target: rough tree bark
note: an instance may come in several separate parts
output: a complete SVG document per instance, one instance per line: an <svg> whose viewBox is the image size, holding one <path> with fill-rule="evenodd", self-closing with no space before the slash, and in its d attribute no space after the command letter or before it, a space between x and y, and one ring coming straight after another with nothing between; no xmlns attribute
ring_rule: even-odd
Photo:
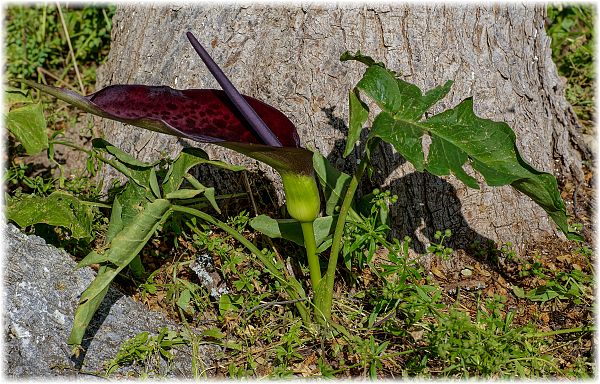
<svg viewBox="0 0 600 384"><path fill-rule="evenodd" d="M317 6L292 7L238 6L203 7L197 6L137 5L120 7L114 17L113 40L108 61L99 72L98 87L120 83L160 84L180 88L219 88L183 36L188 31L194 32L242 93L261 99L282 110L296 125L305 146L316 148L340 168L350 170L356 159L341 159L345 126L348 113L347 92L360 78L365 67L337 61L342 52L360 50L402 74L408 80L427 90L450 79L455 82L450 94L433 109L434 113L454 106L466 97L474 96L475 111L479 116L508 122L516 132L521 153L536 168L554 173L559 179L572 177L581 180L581 155L587 153L578 133L580 128L563 94L563 85L557 74L544 28L545 8L540 5L511 4L485 7L462 7L438 5L354 6L337 7ZM400 197L393 211L394 235L417 237L416 248L421 251L436 230L453 229L455 248L483 238L521 245L554 232L554 226L541 209L509 187L469 189L451 177L440 178L418 173L387 147L377 159L372 183L389 189ZM162 153L174 156L183 145L196 145L171 137L104 120L100 123L108 140L142 159L155 159ZM207 146L212 157L248 165L256 162L215 146ZM222 174L207 174L214 184L223 186L229 182ZM259 166L271 180L277 178L268 167Z"/></svg>

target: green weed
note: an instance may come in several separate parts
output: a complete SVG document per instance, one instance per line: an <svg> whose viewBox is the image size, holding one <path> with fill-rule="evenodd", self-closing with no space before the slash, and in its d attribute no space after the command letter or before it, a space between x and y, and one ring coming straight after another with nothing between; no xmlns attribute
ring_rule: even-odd
<svg viewBox="0 0 600 384"><path fill-rule="evenodd" d="M559 73L567 78L566 98L573 107L579 119L588 130L592 129L595 112L595 96L594 92L595 74L594 58L595 46L595 5L552 5L548 7L548 22L547 32L552 40L551 45L554 61L557 65Z"/></svg>
<svg viewBox="0 0 600 384"><path fill-rule="evenodd" d="M135 365L141 367L144 372L142 376L147 376L151 374L164 376L171 368L174 356L170 350L176 346L189 344L189 340L177 331L170 331L165 327L159 330L158 335L150 335L149 332L143 332L130 339L123 342L114 358L107 362L106 367L106 374L109 375L122 366L128 366Z"/></svg>
<svg viewBox="0 0 600 384"><path fill-rule="evenodd" d="M434 239L438 241L437 243L432 243L428 246L427 251L435 256L445 260L448 260L454 251L452 248L444 246L444 241L452 236L452 232L450 229L446 229L444 232L436 231L434 235Z"/></svg>
<svg viewBox="0 0 600 384"><path fill-rule="evenodd" d="M63 7L60 13L55 5L43 4L45 5L12 5L6 8L5 22L6 68L9 78L49 78L55 81L70 83L69 79L75 79L75 65L70 55L69 42L73 49L73 53L84 85L92 87L95 82L95 69L105 60L110 42L111 20L115 10L115 6L101 7Z"/></svg>

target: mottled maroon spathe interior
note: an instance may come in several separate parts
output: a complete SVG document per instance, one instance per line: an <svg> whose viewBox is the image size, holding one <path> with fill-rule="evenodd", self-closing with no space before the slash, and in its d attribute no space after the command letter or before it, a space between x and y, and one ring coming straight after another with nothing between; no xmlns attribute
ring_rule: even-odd
<svg viewBox="0 0 600 384"><path fill-rule="evenodd" d="M223 91L210 89L198 89L178 90L165 86L123 85L112 85L86 97L106 113L123 120L150 119L160 120L187 135L200 141L225 141L264 144L229 100ZM243 96L285 147L300 147L299 137L293 123L280 111L260 101L248 96Z"/></svg>

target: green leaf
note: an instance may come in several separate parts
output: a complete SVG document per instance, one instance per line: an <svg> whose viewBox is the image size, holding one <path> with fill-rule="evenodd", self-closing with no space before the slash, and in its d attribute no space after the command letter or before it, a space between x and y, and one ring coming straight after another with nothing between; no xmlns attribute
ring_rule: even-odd
<svg viewBox="0 0 600 384"><path fill-rule="evenodd" d="M106 266L101 266L99 269L95 279L88 287L84 293L95 284L104 287L83 302L81 300L75 312L73 326L67 342L68 345L72 347L72 350L81 345L82 340L89 323L102 302L108 291L110 282L114 277L110 269ZM103 284L106 280L107 284Z"/></svg>
<svg viewBox="0 0 600 384"><path fill-rule="evenodd" d="M513 286L512 289L513 293L519 298L525 298L526 296L525 292L524 292L523 288L517 286Z"/></svg>
<svg viewBox="0 0 600 384"><path fill-rule="evenodd" d="M163 191L166 195L177 190L183 181L185 175L191 168L208 160L208 156L205 151L198 148L184 148L170 167L163 182Z"/></svg>
<svg viewBox="0 0 600 384"><path fill-rule="evenodd" d="M67 343L72 346L80 345L86 329L94 314L105 296L111 282L137 255L154 233L161 222L165 220L169 213L171 205L168 200L157 199L146 205L144 209L112 239L111 246L105 253L105 259L110 262L101 266L96 277L82 294L75 315L73 327Z"/></svg>
<svg viewBox="0 0 600 384"><path fill-rule="evenodd" d="M89 206L84 204L77 198L64 192L56 191L49 196L45 197L34 195L24 195L17 198L12 198L8 201L7 210L7 218L14 222L22 228L35 224L42 223L54 226L59 226L64 227L70 230L72 236L77 239L86 239L91 240L92 230L93 215Z"/></svg>
<svg viewBox="0 0 600 384"><path fill-rule="evenodd" d="M563 299L567 299L565 297L551 287L543 286L534 289L526 293L526 298L532 301L546 302L552 300L556 298Z"/></svg>
<svg viewBox="0 0 600 384"><path fill-rule="evenodd" d="M390 144L420 171L426 170L435 175L440 176L452 174L471 188L478 188L477 181L462 168L469 159L473 168L479 172L490 186L510 185L528 196L546 211L564 233L571 239L581 239L580 235L569 231L565 206L559 192L556 180L551 174L538 171L522 159L516 147L516 136L507 124L477 117L473 110L473 100L468 98L454 108L438 114L423 121L418 121L426 110L448 92L451 83L447 82L444 86L436 88L423 96L418 88L401 80L396 81L392 73L378 66L370 66L358 86L385 110L377 116L371 130L370 137L378 137ZM426 159L422 144L424 135L428 135L432 141Z"/></svg>
<svg viewBox="0 0 600 384"><path fill-rule="evenodd" d="M95 251L91 251L85 258L78 262L78 263L75 268L79 268L91 265L92 264L98 264L107 261L106 256L105 254L98 253Z"/></svg>
<svg viewBox="0 0 600 384"><path fill-rule="evenodd" d="M107 141L103 139L99 138L95 138L92 143L94 148L99 149L103 149L105 150L116 158L121 162L125 164L137 167L143 168L147 168L155 166L159 162L149 163L143 162L139 160L127 153L118 148Z"/></svg>
<svg viewBox="0 0 600 384"><path fill-rule="evenodd" d="M265 215L259 215L251 220L250 224L252 228L266 235L271 238L283 238L299 245L304 246L304 240L300 222L293 219L274 219ZM329 216L317 218L313 224L316 245L321 245L334 230L337 217Z"/></svg>
<svg viewBox="0 0 600 384"><path fill-rule="evenodd" d="M151 169L161 161L157 161L152 163L147 163L140 161L123 151L117 148L105 140L96 138L91 142L95 150L107 152L115 157L116 161L113 161L109 164L112 166L124 175L130 180L149 192L151 189L150 183L151 179Z"/></svg>
<svg viewBox="0 0 600 384"><path fill-rule="evenodd" d="M202 337L220 340L224 338L225 334L218 329L213 327L205 330L202 333Z"/></svg>
<svg viewBox="0 0 600 384"><path fill-rule="evenodd" d="M188 312L191 310L190 302L192 299L192 294L190 290L188 289L184 289L180 294L179 298L177 302L178 307L182 309L183 311Z"/></svg>
<svg viewBox="0 0 600 384"><path fill-rule="evenodd" d="M149 177L149 185L152 192L156 198L161 198L160 188L158 184L158 181L156 173L155 168L151 168L150 174Z"/></svg>
<svg viewBox="0 0 600 384"><path fill-rule="evenodd" d="M376 136L393 145L398 152L407 160L412 163L417 171L423 171L425 167L424 153L422 147L422 138L424 131L417 125L411 122L407 123L404 121L394 119L390 113L382 112L374 119L371 133L371 137Z"/></svg>
<svg viewBox="0 0 600 384"><path fill-rule="evenodd" d="M356 87L360 89L376 102L380 108L398 118L413 121L419 120L426 111L448 93L452 85L452 81L448 81L444 85L435 88L423 95L420 89L415 85L397 78L395 73L378 65L373 65L368 68Z"/></svg>
<svg viewBox="0 0 600 384"><path fill-rule="evenodd" d="M378 65L373 65L367 69L362 79L358 82L357 87L364 92L383 110L388 112L395 113L403 108L402 99L395 76L392 72Z"/></svg>
<svg viewBox="0 0 600 384"><path fill-rule="evenodd" d="M349 128L345 150L343 156L346 157L352 152L360 136L363 127L368 118L369 112L367 105L360 100L357 88L349 92Z"/></svg>
<svg viewBox="0 0 600 384"><path fill-rule="evenodd" d="M115 199L115 206L117 199L121 207L120 217L121 225L120 223L121 228L128 226L132 221L136 220L137 215L145 209L146 205L150 203L154 198L153 194L148 189L144 188L133 182L128 182L124 189ZM112 235L113 231L111 229L113 219L113 215L111 215L111 221L109 225L109 231ZM148 168L145 175L149 175L150 171ZM118 226L118 221L114 224Z"/></svg>
<svg viewBox="0 0 600 384"><path fill-rule="evenodd" d="M331 215L335 214L335 207L340 206L343 200L346 189L350 179L349 175L334 168L324 156L318 152L314 152L313 159L313 163L314 169L321 186L325 199L325 211L327 215Z"/></svg>
<svg viewBox="0 0 600 384"><path fill-rule="evenodd" d="M5 123L7 128L24 147L28 155L34 155L48 148L48 139L46 127L46 121L43 112L42 104L40 102L36 103L28 103L22 106L10 110L5 117Z"/></svg>
<svg viewBox="0 0 600 384"><path fill-rule="evenodd" d="M120 202L121 195L115 197L111 211L111 214L105 242L107 244L121 231L123 227L122 212L123 208Z"/></svg>
<svg viewBox="0 0 600 384"><path fill-rule="evenodd" d="M218 206L215 196L215 191L214 187L209 187L204 190L204 196L209 202L213 208L217 213L221 213L221 211L219 207Z"/></svg>
<svg viewBox="0 0 600 384"><path fill-rule="evenodd" d="M167 199L185 199L192 198L204 192L206 190L194 189L188 189L182 188L169 193L164 197Z"/></svg>
<svg viewBox="0 0 600 384"><path fill-rule="evenodd" d="M8 86L10 87L5 87L4 98L4 104L10 109L16 104L22 104L32 103L33 101L31 97L28 93L21 90L17 88Z"/></svg>
<svg viewBox="0 0 600 384"><path fill-rule="evenodd" d="M447 167L460 179L466 182L456 170L462 167L461 161L465 156L456 155L455 159L451 158L453 154L463 152L473 160L473 168L481 173L488 184L492 186L505 185L509 184L514 188L528 196L546 211L564 233L571 239L576 239L579 235L569 232L565 205L560 195L556 179L553 175L536 170L523 159L518 151L516 144L516 136L508 124L480 118L475 115L473 109L473 101L470 97L454 108L432 117L422 124L432 138L432 146L434 141L444 141L446 160L451 166ZM427 161L435 162L435 158Z"/></svg>
<svg viewBox="0 0 600 384"><path fill-rule="evenodd" d="M225 315L229 312L234 312L238 311L240 307L243 303L243 297L237 295L235 296L227 294L222 294L219 300L219 312L222 316Z"/></svg>

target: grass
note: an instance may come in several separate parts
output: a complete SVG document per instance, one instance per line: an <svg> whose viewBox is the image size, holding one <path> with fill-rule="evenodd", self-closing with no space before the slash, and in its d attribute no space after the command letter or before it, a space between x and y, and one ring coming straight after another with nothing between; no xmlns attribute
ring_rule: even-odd
<svg viewBox="0 0 600 384"><path fill-rule="evenodd" d="M367 219L362 226L348 226L344 235L342 279L336 289L333 317L338 326L331 329L304 326L295 312L293 302L257 260L227 234L213 227L178 219L168 222L142 252L142 260L150 273L141 280L125 275L119 282L122 289L151 309L161 311L180 322L180 330L158 329L155 335L144 333L124 342L118 354L108 361L103 375L110 376L121 366L137 365L141 377L165 376L165 360L169 362L183 345L192 346L192 376L243 378L329 377L399 378L407 376L425 378L586 378L595 375L592 347L594 258L590 244L551 242L532 245L524 255L516 258L509 243L494 249L482 249L479 259L444 246L452 231L439 231L428 251L434 262L427 272L409 252L410 238L390 240L385 218L395 198L385 191L375 191L365 203ZM96 67L105 59L108 49L113 8L62 8L43 6L11 6L6 11L7 76L30 78L87 92L93 89ZM568 79L567 96L585 127L591 125L595 111L593 107L593 25L591 7L557 7L550 7L548 34L553 38L552 49L560 73ZM59 188L93 199L104 198L91 180L96 171L92 164L74 180L54 175L58 164L33 163L23 156L22 148L9 140L5 190L10 194L31 193L45 196ZM251 214L235 206L223 218L300 279L309 274L299 248L258 235L247 226ZM221 348L213 366L202 366L199 346L213 343ZM68 113L47 115L52 135L73 124ZM463 258L468 266L457 272L442 272L441 264L453 257ZM56 242L65 246L64 237L48 228L35 229L52 233ZM97 232L103 232L103 211L98 211ZM79 247L70 247L69 251L83 253ZM261 211L273 209L262 205Z"/></svg>
<svg viewBox="0 0 600 384"><path fill-rule="evenodd" d="M86 93L93 92L95 85L97 68L105 61L109 50L113 15L116 7L66 6L57 7L49 4L13 5L5 7L5 44L6 64L4 69L5 79L25 78ZM93 179L97 171L89 160L85 168L65 170L65 163L72 152L65 151L64 147L51 146L46 155L27 156L22 145L14 140L13 135L8 135L6 167L3 177L4 191L10 195L31 194L46 196L58 189L65 190L91 201L100 200L102 187ZM82 126L78 119L79 115L55 100L40 95L44 108L49 137L56 141L83 142L91 137L91 127L76 129ZM39 225L38 231L59 241L54 234L55 230ZM106 221L99 218L96 223L99 230Z"/></svg>
<svg viewBox="0 0 600 384"><path fill-rule="evenodd" d="M52 5L45 4L41 5L30 5L10 6L6 8L6 24L5 38L7 62L6 71L8 76L36 79L45 82L57 82L62 85L81 90L80 83L86 91L92 89L95 83L96 70L106 57L110 41L111 19L114 12L114 6L102 8L73 6L62 9Z"/></svg>
<svg viewBox="0 0 600 384"><path fill-rule="evenodd" d="M554 60L560 75L567 79L566 98L573 107L579 120L584 127L586 133L593 133L593 129L595 113L595 95L594 91L595 75L594 55L595 51L595 6L591 5L572 6L560 5L548 6L548 23L547 32L552 40L551 46Z"/></svg>
<svg viewBox="0 0 600 384"><path fill-rule="evenodd" d="M370 266L344 271L345 282L338 287L333 317L339 326L332 330L304 326L277 284L250 255L225 234L210 228L181 234L165 233L161 238L177 239L164 263L143 283L134 295L153 308L160 310L191 328L177 334L190 345L212 343L226 348L217 357L218 364L201 370L210 376L243 378L328 377L357 377L376 378L413 376L417 377L474 378L589 377L593 375L593 359L591 354L592 284L591 254L585 249L560 249L572 253L555 263L553 255L542 255L539 250L521 259L504 254L500 257L511 259L499 272L486 263L474 261L472 278L484 279L485 285L479 289L450 291L453 279L427 273L408 254L408 240L388 242L374 239L377 249ZM289 255L287 261L296 273L307 276L307 267L296 262L301 259L301 251L279 243L271 244L247 230L243 233L268 252ZM518 287L526 292L565 284L564 275L577 275L578 289L565 296L549 296L542 300L514 294L508 287ZM219 333L190 338L189 329L207 328ZM158 371L159 365L145 365L145 375ZM346 234L352 238L364 238L365 234L353 231ZM214 277L209 285L205 277L206 273ZM514 279L515 283L506 283L507 278Z"/></svg>

